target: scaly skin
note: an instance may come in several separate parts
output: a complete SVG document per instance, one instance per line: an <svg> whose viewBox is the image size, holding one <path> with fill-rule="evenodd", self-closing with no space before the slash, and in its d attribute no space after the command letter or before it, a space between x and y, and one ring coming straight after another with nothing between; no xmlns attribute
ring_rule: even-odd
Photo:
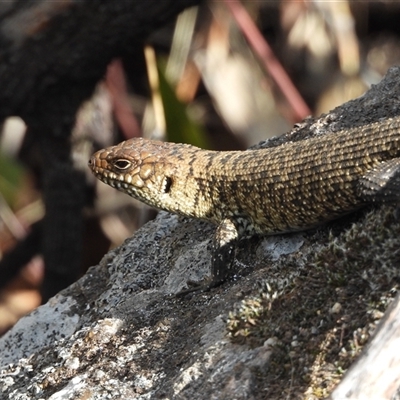
<svg viewBox="0 0 400 400"><path fill-rule="evenodd" d="M214 241L213 278L208 287L215 286L225 280L232 258L233 248L237 239L257 234L266 235L307 229L360 208L368 203L391 201L399 197L398 171L400 151L400 117L311 138L303 141L285 143L276 147L256 150L219 152L203 150L189 145L158 142L139 138L129 140L95 153L88 164L95 176L104 182L154 207L191 217L207 220L219 225Z"/></svg>

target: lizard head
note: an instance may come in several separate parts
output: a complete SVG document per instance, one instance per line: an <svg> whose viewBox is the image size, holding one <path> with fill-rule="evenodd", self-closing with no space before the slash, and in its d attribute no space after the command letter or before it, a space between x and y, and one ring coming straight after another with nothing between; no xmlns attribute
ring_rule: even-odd
<svg viewBox="0 0 400 400"><path fill-rule="evenodd" d="M163 208L162 196L168 193L172 182L169 172L172 174L174 169L173 165L169 162L167 158L169 143L148 140L141 138L135 138L126 141L114 146L96 152L90 159L88 164L90 169L97 178L103 182L137 199L157 208Z"/></svg>

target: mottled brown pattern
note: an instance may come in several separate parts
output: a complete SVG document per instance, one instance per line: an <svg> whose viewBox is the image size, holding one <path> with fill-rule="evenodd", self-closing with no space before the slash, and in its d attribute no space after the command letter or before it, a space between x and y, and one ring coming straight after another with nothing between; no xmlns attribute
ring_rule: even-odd
<svg viewBox="0 0 400 400"><path fill-rule="evenodd" d="M400 156L400 117L360 127L320 136L294 143L286 143L277 147L257 150L222 152L205 151L189 145L157 142L143 139L132 139L96 153L92 158L90 164L92 170L99 179L154 207L196 218L206 219L218 224L224 219L247 221L246 234L270 234L307 229L325 221L330 220L359 208L370 200L362 194L364 189L359 183L362 178L384 162ZM124 169L119 168L115 160L125 160ZM167 177L171 182L166 193L165 186Z"/></svg>
<svg viewBox="0 0 400 400"><path fill-rule="evenodd" d="M285 143L274 147L244 151L220 152L202 150L189 145L158 142L137 138L98 152L92 156L89 165L95 175L104 182L152 206L191 217L204 219L219 224L212 242L212 276L205 284L181 291L178 295L184 295L195 290L207 290L222 283L230 273L235 254L234 250L238 239L256 234L272 234L307 229L355 210L368 203L398 200L400 191L400 117L372 124L318 136L300 141Z"/></svg>

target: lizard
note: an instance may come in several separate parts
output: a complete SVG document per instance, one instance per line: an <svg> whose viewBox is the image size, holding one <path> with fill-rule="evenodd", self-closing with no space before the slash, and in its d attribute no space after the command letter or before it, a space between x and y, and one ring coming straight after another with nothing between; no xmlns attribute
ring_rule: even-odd
<svg viewBox="0 0 400 400"><path fill-rule="evenodd" d="M256 235L270 235L307 230L371 204L395 202L399 198L400 180L400 116L356 127L328 133L295 142L291 141L272 147L240 151L213 151L200 149L191 145L157 141L141 138L133 138L111 147L96 152L89 161L89 166L94 175L103 182L153 207L186 216L209 221L218 225L212 241L212 257L211 278L177 294L184 294L197 290L207 290L221 284L229 276L234 257L234 251L238 240Z"/></svg>

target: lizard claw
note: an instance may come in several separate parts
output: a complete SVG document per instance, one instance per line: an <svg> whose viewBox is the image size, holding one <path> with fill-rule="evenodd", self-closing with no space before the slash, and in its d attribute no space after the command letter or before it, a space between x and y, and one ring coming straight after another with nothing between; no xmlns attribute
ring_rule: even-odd
<svg viewBox="0 0 400 400"><path fill-rule="evenodd" d="M179 298L182 297L186 296L188 294L196 292L206 292L215 287L219 285L222 282L217 282L212 280L206 281L201 282L197 282L190 280L186 282L188 286L191 286L176 293L175 296Z"/></svg>

